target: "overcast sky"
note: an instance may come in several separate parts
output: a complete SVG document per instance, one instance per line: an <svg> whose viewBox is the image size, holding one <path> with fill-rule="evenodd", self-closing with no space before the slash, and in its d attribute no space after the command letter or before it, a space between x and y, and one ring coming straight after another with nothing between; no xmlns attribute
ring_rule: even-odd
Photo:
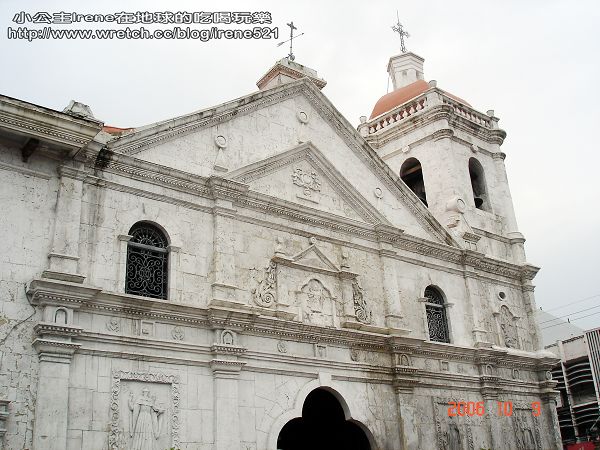
<svg viewBox="0 0 600 450"><path fill-rule="evenodd" d="M406 47L425 58L425 78L438 80L438 86L470 102L479 111L494 109L508 135L503 147L519 227L527 239L528 261L542 268L535 280L537 305L558 315L585 310L570 317L599 313L573 322L584 328L600 327L600 184L598 138L600 97L597 84L600 77L600 2L594 1L379 1L375 2L275 1L104 1L100 2L1 0L0 5L1 93L61 111L72 98L89 105L97 117L107 124L124 127L139 126L209 107L255 91L255 83L275 61L287 55L288 46L275 46L290 33L285 24L292 20L303 35L295 45L296 61L317 70L328 83L323 92L350 122L357 125L359 116L369 115L377 98L386 93L388 57L399 52L399 39L391 30L398 8L401 22L410 34ZM20 26L11 22L16 12L50 12L111 13L123 11L269 11L281 37L276 40L226 40L203 42L193 40L27 41L7 40L7 28ZM559 309L552 309L592 296L596 297ZM101 28L120 29L126 25L104 24Z"/></svg>

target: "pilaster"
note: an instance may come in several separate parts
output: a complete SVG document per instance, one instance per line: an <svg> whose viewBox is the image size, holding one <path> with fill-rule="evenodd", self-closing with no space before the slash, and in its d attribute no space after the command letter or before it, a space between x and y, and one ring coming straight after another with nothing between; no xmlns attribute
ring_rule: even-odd
<svg viewBox="0 0 600 450"><path fill-rule="evenodd" d="M239 356L245 354L246 348L239 346L237 335L233 330L215 330L217 341L211 348L213 356L210 364L213 374L214 390L214 422L215 450L240 450L240 432L238 379L245 362L239 360Z"/></svg>
<svg viewBox="0 0 600 450"><path fill-rule="evenodd" d="M35 426L33 432L33 450L65 450L66 446L67 437L69 392L69 379L70 365L73 355L80 346L74 343L49 339L39 338L32 343L39 355L39 375L35 413Z"/></svg>
<svg viewBox="0 0 600 450"><path fill-rule="evenodd" d="M236 292L237 288L235 280L235 255L234 240L236 235L233 217L236 211L231 201L216 199L213 214L213 253L212 276L212 294L211 305L239 305Z"/></svg>
<svg viewBox="0 0 600 450"><path fill-rule="evenodd" d="M396 254L391 245L386 243L380 243L380 257L382 268L383 287L385 311L385 325L393 331L398 330L404 331L402 325L402 316L401 304L399 296L399 289L396 270L396 262L393 258Z"/></svg>
<svg viewBox="0 0 600 450"><path fill-rule="evenodd" d="M48 270L43 271L43 277L66 281L82 283L86 277L78 273L79 249L79 238L81 218L81 204L83 188L83 182L87 173L72 167L62 166L59 169L59 185L56 209L54 233L52 240L52 249L48 256L49 260Z"/></svg>

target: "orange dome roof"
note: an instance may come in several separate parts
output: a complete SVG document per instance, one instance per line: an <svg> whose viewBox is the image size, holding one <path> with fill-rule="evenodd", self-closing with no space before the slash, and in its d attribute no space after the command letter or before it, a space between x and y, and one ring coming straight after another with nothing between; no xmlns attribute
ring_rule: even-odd
<svg viewBox="0 0 600 450"><path fill-rule="evenodd" d="M403 104L427 91L430 87L426 81L422 80L417 80L417 81L382 96L376 103L371 114L370 119L371 119L387 112ZM450 97L468 106L472 106L470 104L460 98L450 94L446 93Z"/></svg>

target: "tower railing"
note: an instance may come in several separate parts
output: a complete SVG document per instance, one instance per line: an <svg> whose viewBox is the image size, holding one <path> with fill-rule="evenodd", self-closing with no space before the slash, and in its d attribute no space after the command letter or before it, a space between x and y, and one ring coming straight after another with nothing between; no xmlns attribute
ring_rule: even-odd
<svg viewBox="0 0 600 450"><path fill-rule="evenodd" d="M476 110L458 101L446 94L442 91L434 88L402 104L387 112L369 120L361 119L364 121L357 127L360 134L365 137L378 133L398 123L403 122L416 114L439 105L446 105L452 108L453 112L457 115L485 128L490 129L497 128L497 119Z"/></svg>

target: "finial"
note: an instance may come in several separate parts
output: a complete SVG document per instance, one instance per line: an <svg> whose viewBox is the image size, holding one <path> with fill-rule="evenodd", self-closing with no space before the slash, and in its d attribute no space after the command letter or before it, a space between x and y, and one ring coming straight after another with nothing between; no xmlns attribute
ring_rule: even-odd
<svg viewBox="0 0 600 450"><path fill-rule="evenodd" d="M404 30L402 25L399 21L398 10L397 13L397 22L396 24L392 26L392 30L397 33L399 34L401 49L402 53L406 53L406 49L404 39L404 37L410 37L409 33Z"/></svg>
<svg viewBox="0 0 600 450"><path fill-rule="evenodd" d="M298 30L296 26L294 26L293 21L291 22L286 25L290 27L290 39L284 41L277 44L278 47L288 42L290 42L290 49L289 53L288 58L290 61L294 61L295 57L293 53L293 39L301 36L305 34L304 33L294 36L294 30Z"/></svg>

